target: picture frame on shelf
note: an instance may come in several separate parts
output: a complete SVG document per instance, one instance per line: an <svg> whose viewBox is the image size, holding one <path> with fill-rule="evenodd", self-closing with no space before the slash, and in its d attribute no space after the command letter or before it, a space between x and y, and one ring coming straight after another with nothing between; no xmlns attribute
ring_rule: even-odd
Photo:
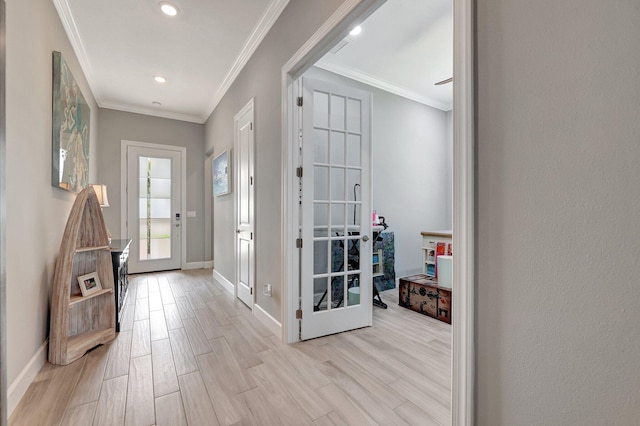
<svg viewBox="0 0 640 426"><path fill-rule="evenodd" d="M225 150L213 159L213 196L220 196L228 194L231 192L230 181L230 150Z"/></svg>
<svg viewBox="0 0 640 426"><path fill-rule="evenodd" d="M86 297L98 291L102 290L101 282L96 271L91 273L76 277L83 297Z"/></svg>

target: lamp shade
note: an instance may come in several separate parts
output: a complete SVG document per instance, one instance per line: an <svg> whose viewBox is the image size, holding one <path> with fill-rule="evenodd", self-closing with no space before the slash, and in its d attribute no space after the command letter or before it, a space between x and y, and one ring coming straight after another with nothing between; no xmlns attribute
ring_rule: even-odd
<svg viewBox="0 0 640 426"><path fill-rule="evenodd" d="M101 207L109 207L109 204L107 194L107 186L103 184L91 184L97 196L99 203Z"/></svg>

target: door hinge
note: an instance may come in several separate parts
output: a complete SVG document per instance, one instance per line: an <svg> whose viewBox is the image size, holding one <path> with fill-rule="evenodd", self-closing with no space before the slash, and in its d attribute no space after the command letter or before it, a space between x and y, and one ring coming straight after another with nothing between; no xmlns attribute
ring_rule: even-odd
<svg viewBox="0 0 640 426"><path fill-rule="evenodd" d="M250 295L253 295L253 287L251 287L250 290Z"/></svg>
<svg viewBox="0 0 640 426"><path fill-rule="evenodd" d="M253 185L253 178L251 175L250 180L250 185Z"/></svg>
<svg viewBox="0 0 640 426"><path fill-rule="evenodd" d="M296 174L299 178L303 177L303 169L302 167L298 167L296 170Z"/></svg>
<svg viewBox="0 0 640 426"><path fill-rule="evenodd" d="M302 238L298 238L296 241L296 248L302 248L303 246Z"/></svg>
<svg viewBox="0 0 640 426"><path fill-rule="evenodd" d="M253 130L253 124L251 121L250 126L250 130Z"/></svg>
<svg viewBox="0 0 640 426"><path fill-rule="evenodd" d="M303 310L300 309L296 310L296 319L302 319L302 311Z"/></svg>
<svg viewBox="0 0 640 426"><path fill-rule="evenodd" d="M250 235L250 239L253 240L253 232L251 232Z"/></svg>
<svg viewBox="0 0 640 426"><path fill-rule="evenodd" d="M303 97L297 97L297 105L298 107L302 107L303 105Z"/></svg>

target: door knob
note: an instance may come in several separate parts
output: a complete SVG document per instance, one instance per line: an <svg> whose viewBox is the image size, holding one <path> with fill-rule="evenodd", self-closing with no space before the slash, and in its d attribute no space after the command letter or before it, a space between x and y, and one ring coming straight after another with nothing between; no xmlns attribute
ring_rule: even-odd
<svg viewBox="0 0 640 426"><path fill-rule="evenodd" d="M366 235L363 235L362 238L363 242L367 242L369 239L370 238Z"/></svg>
<svg viewBox="0 0 640 426"><path fill-rule="evenodd" d="M241 231L240 229L237 229L236 233L237 232L238 235Z"/></svg>

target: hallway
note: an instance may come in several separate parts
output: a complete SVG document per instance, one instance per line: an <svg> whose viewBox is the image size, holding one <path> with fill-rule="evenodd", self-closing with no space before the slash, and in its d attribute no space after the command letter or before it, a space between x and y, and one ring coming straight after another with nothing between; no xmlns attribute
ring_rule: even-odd
<svg viewBox="0 0 640 426"><path fill-rule="evenodd" d="M451 326L397 306L397 289L380 294L390 309L374 308L374 323L371 327L286 346L253 317L250 310L211 278L211 269L157 273L131 276L123 329L112 343L95 349L76 362L64 367L45 364L11 417L10 425L282 425L354 425L369 424L392 425L433 425L450 424L450 380Z"/></svg>

